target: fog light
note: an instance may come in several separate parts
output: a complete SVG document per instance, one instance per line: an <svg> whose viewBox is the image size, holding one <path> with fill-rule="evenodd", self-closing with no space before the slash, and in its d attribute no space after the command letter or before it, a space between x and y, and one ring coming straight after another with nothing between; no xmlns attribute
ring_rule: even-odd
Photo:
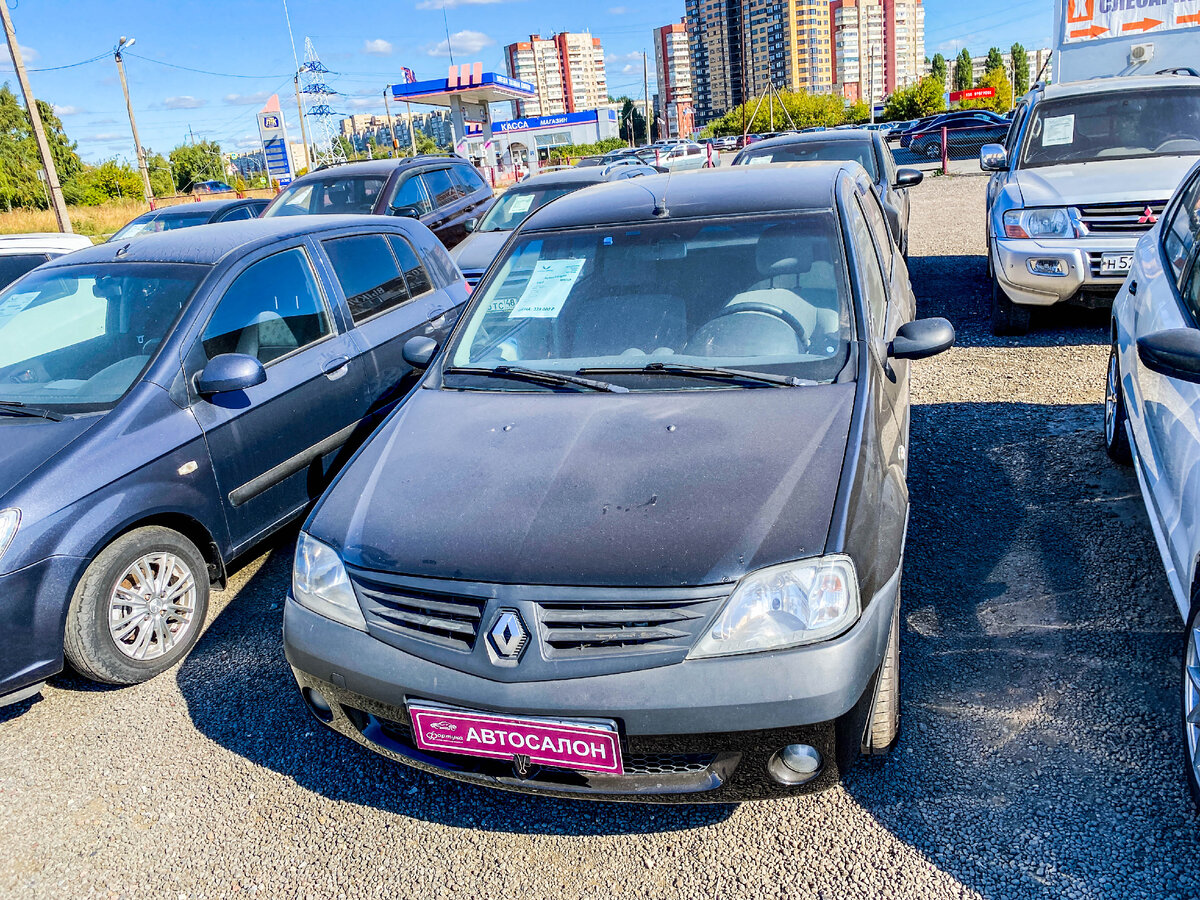
<svg viewBox="0 0 1200 900"><path fill-rule="evenodd" d="M1030 272L1035 275L1064 277L1067 273L1067 267L1064 261L1060 259L1048 258L1029 259L1027 265Z"/></svg>
<svg viewBox="0 0 1200 900"><path fill-rule="evenodd" d="M327 722L331 721L333 717L333 713L331 705L321 693L311 688L304 688L302 694L305 701L316 718L323 722Z"/></svg>
<svg viewBox="0 0 1200 900"><path fill-rule="evenodd" d="M823 758L816 748L806 744L792 744L784 747L772 755L767 767L772 778L781 784L792 785L801 785L815 778L823 768Z"/></svg>

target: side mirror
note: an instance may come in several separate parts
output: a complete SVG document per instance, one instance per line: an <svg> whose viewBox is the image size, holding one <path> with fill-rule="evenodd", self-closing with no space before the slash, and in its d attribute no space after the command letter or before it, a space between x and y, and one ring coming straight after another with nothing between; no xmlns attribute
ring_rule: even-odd
<svg viewBox="0 0 1200 900"><path fill-rule="evenodd" d="M394 216L413 218L418 219L420 215L419 210L414 206L390 207L390 214Z"/></svg>
<svg viewBox="0 0 1200 900"><path fill-rule="evenodd" d="M403 359L415 369L422 370L428 367L438 348L438 342L428 336L415 336L407 341L403 347L402 352Z"/></svg>
<svg viewBox="0 0 1200 900"><path fill-rule="evenodd" d="M664 166L658 165L653 165L651 166L657 173L664 174L671 174L671 169Z"/></svg>
<svg viewBox="0 0 1200 900"><path fill-rule="evenodd" d="M478 218L470 218L464 222L464 228L467 233L472 233L477 229L479 222Z"/></svg>
<svg viewBox="0 0 1200 900"><path fill-rule="evenodd" d="M921 170L910 168L902 168L897 170L894 187L899 188L904 188L919 185L923 180L924 174Z"/></svg>
<svg viewBox="0 0 1200 900"><path fill-rule="evenodd" d="M985 171L1004 171L1008 169L1007 151L1002 144L991 143L982 145L980 152L980 168Z"/></svg>
<svg viewBox="0 0 1200 900"><path fill-rule="evenodd" d="M196 390L202 396L210 396L223 393L242 391L265 382L266 376L264 366L256 357L237 353L231 353L215 356L196 377Z"/></svg>
<svg viewBox="0 0 1200 900"><path fill-rule="evenodd" d="M1139 338L1136 343L1139 359L1150 370L1170 378L1200 384L1200 330L1189 328L1177 328L1158 332Z"/></svg>
<svg viewBox="0 0 1200 900"><path fill-rule="evenodd" d="M953 325L945 318L935 317L912 321L900 326L888 349L889 358L914 360L926 358L940 353L950 348L956 339Z"/></svg>

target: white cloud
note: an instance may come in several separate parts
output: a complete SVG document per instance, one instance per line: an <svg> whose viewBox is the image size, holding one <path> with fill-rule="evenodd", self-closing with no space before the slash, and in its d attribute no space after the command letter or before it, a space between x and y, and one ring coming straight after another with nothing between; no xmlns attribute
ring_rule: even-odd
<svg viewBox="0 0 1200 900"><path fill-rule="evenodd" d="M416 10L431 10L454 9L462 6L481 5L490 5L505 2L505 0L422 0L416 6Z"/></svg>
<svg viewBox="0 0 1200 900"><path fill-rule="evenodd" d="M379 94L371 97L353 98L346 101L344 105L352 109L359 110L372 108L377 106L381 106L381 100Z"/></svg>
<svg viewBox="0 0 1200 900"><path fill-rule="evenodd" d="M628 12L628 8L624 6L615 6L608 9L608 13L611 15L623 15Z"/></svg>
<svg viewBox="0 0 1200 900"><path fill-rule="evenodd" d="M53 107L54 113L60 117L79 114L86 111L80 107L69 105L62 105L62 106L55 104Z"/></svg>
<svg viewBox="0 0 1200 900"><path fill-rule="evenodd" d="M485 33L469 30L464 30L451 35L449 41L442 41L427 50L428 55L441 57L450 56L452 51L455 55L467 56L477 53L487 47L495 45L496 41Z"/></svg>
<svg viewBox="0 0 1200 900"><path fill-rule="evenodd" d="M223 100L226 105L256 105L264 103L270 98L271 94L265 90L251 94L228 94L224 96Z"/></svg>
<svg viewBox="0 0 1200 900"><path fill-rule="evenodd" d="M163 102L163 106L168 109L180 110L195 109L205 105L207 101L188 95L167 97Z"/></svg>
<svg viewBox="0 0 1200 900"><path fill-rule="evenodd" d="M391 55L393 51L393 47L391 43L382 39L371 39L364 42L363 52L372 55L379 55L384 56Z"/></svg>
<svg viewBox="0 0 1200 900"><path fill-rule="evenodd" d="M97 142L105 142L110 143L126 139L129 136L116 133L100 133L89 136L86 140Z"/></svg>
<svg viewBox="0 0 1200 900"><path fill-rule="evenodd" d="M235 147L240 150L252 150L261 148L261 142L259 136L248 134L235 140Z"/></svg>
<svg viewBox="0 0 1200 900"><path fill-rule="evenodd" d="M40 54L36 49L23 45L19 45L23 63L28 67L35 63L40 59ZM0 71L14 71L12 64L10 55L5 47L3 51L0 51Z"/></svg>

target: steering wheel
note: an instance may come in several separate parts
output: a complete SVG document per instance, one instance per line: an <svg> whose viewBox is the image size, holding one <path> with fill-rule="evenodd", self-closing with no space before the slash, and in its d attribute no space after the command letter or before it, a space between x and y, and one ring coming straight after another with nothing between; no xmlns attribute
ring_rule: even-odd
<svg viewBox="0 0 1200 900"><path fill-rule="evenodd" d="M801 322L791 313L781 308L771 304L747 301L728 305L709 321L708 325L718 319L743 312L756 312L772 316L786 323L795 333L801 347L801 352L807 353L810 346L810 341L806 331Z"/></svg>

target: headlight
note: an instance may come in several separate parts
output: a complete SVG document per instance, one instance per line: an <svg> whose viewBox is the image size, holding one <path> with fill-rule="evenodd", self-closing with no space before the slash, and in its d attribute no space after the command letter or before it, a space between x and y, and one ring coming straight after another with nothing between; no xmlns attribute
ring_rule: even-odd
<svg viewBox="0 0 1200 900"><path fill-rule="evenodd" d="M298 540L294 562L292 585L293 597L301 605L322 616L362 631L366 631L366 623L340 557L332 548L301 532Z"/></svg>
<svg viewBox="0 0 1200 900"><path fill-rule="evenodd" d="M859 617L860 605L855 569L849 557L838 555L772 566L749 574L741 580L719 615L691 652L688 658L709 657L786 648L821 641L841 633Z"/></svg>
<svg viewBox="0 0 1200 900"><path fill-rule="evenodd" d="M0 509L0 558L2 558L16 535L21 519L21 511L16 508Z"/></svg>
<svg viewBox="0 0 1200 900"><path fill-rule="evenodd" d="M1024 239L1031 238L1073 238L1079 236L1067 210L1063 208L1042 208L1040 209L1024 209L1007 211L1003 215L1004 230L1007 237Z"/></svg>

